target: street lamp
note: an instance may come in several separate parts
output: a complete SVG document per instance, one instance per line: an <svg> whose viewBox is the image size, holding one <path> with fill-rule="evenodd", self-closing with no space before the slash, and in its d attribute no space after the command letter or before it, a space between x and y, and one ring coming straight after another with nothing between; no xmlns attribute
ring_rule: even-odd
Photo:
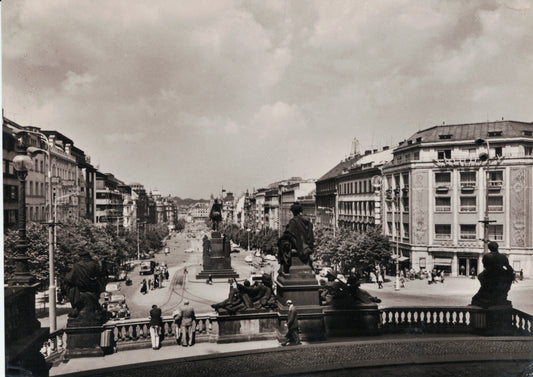
<svg viewBox="0 0 533 377"><path fill-rule="evenodd" d="M25 151L32 157L42 152L47 158L47 172L48 188L47 186L48 215L47 224L49 225L48 234L49 264L49 309L50 331L53 332L57 330L56 307L56 295L55 274L54 261L55 239L55 227L56 223L52 217L52 200L51 163L50 146L48 142L48 138L40 132L28 130L23 130L17 133L17 136L21 134L31 134L35 135L41 139L47 147L48 150L30 146Z"/></svg>
<svg viewBox="0 0 533 377"><path fill-rule="evenodd" d="M16 253L14 258L15 264L15 270L13 279L9 280L11 285L30 285L34 282L28 267L28 258L27 253L28 243L26 235L26 179L28 172L32 165L32 161L29 155L24 154L20 154L14 157L13 164L20 184L19 187L19 196L18 219L17 223L19 239L16 246Z"/></svg>
<svg viewBox="0 0 533 377"><path fill-rule="evenodd" d="M490 145L488 140L483 139L479 139L475 140L475 143L478 147L484 145L485 143L487 151L484 151L479 154L479 158L482 162L486 162L484 174L485 174L485 205L484 216L483 220L479 220L484 224L484 236L483 241L484 243L483 254L486 254L488 251L488 244L489 240L488 233L489 223L494 221L490 221L488 213L489 211L489 189L488 191L490 177L489 176L490 152Z"/></svg>
<svg viewBox="0 0 533 377"><path fill-rule="evenodd" d="M249 228L248 227L246 231L247 231L248 240L248 244L247 249L249 253L250 250L250 233L251 229Z"/></svg>

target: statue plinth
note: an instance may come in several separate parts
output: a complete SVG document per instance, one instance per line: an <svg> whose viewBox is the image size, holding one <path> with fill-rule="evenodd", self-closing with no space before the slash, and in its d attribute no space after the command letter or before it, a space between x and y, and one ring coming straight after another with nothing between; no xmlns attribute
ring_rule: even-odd
<svg viewBox="0 0 533 377"><path fill-rule="evenodd" d="M513 326L513 309L511 305L497 305L486 308L478 307L471 305L471 307L478 309L471 312L472 319L471 320L472 331L476 334L486 336L499 336L514 335L516 331L516 327Z"/></svg>
<svg viewBox="0 0 533 377"><path fill-rule="evenodd" d="M319 295L319 285L316 279L314 272L310 266L301 262L297 256L292 256L292 263L288 273L280 272L276 281L277 289L276 287L277 298L280 305L279 311L281 319L280 333L283 334L286 332L285 324L287 319L288 307L284 305L289 298L296 307L298 315L298 321L301 339L306 340L320 340L325 339L325 329L324 318L320 304Z"/></svg>
<svg viewBox="0 0 533 377"><path fill-rule="evenodd" d="M103 317L103 312L98 311L90 313L80 313L79 317L73 318L68 318L65 330L67 337L67 345L65 355L65 359L84 357L96 357L103 356L104 352L101 346L101 335L103 331L102 325L105 323L105 317Z"/></svg>
<svg viewBox="0 0 533 377"><path fill-rule="evenodd" d="M229 240L223 238L220 232L212 232L212 237L207 246L204 242L203 259L203 269L200 273L196 275L196 279L207 279L210 274L212 278L237 278L240 276L231 268L231 259L230 255L231 251Z"/></svg>

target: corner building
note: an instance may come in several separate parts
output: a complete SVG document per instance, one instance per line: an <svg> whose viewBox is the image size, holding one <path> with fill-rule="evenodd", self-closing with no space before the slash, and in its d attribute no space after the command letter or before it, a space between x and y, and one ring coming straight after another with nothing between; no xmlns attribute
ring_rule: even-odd
<svg viewBox="0 0 533 377"><path fill-rule="evenodd" d="M508 256L511 266L517 271L523 270L524 276L533 276L533 123L510 121L435 126L418 132L394 149L393 160L383 167L383 182L385 193L393 194L395 200L382 200L384 230L393 242L398 242L400 253L416 271L438 269L455 276L476 274L482 270L482 258L484 247L484 216L487 207L489 220L489 241L496 241L500 246L500 251ZM488 163L481 158L490 147Z"/></svg>

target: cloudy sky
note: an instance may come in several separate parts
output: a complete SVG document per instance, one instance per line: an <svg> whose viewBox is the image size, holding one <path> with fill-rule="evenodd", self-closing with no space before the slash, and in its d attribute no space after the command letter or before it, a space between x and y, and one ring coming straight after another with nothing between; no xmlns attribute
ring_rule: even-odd
<svg viewBox="0 0 533 377"><path fill-rule="evenodd" d="M6 116L20 124L56 130L73 139L103 172L109 172L127 183L140 182L147 188L183 197L206 198L223 188L237 193L292 176L318 178L349 153L353 137L357 138L363 150L395 144L419 130L436 125L504 119L533 121L533 0L470 1L358 0L231 1L33 0L3 0L2 4L3 106Z"/></svg>

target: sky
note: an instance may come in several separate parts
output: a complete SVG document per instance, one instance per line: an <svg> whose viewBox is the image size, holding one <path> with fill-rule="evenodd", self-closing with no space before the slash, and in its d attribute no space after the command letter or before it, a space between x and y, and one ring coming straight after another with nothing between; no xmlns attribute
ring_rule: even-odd
<svg viewBox="0 0 533 377"><path fill-rule="evenodd" d="M75 142L104 173L111 173L126 183L141 182L148 190L195 199L218 196L223 188L236 194L291 177L318 178L351 153L352 140L356 137L362 150L394 146L419 130L439 125L502 119L533 122L533 0L484 0L480 1L410 0L314 0L234 0L143 0L3 0L2 7L2 104L5 116L18 123L61 132Z"/></svg>

